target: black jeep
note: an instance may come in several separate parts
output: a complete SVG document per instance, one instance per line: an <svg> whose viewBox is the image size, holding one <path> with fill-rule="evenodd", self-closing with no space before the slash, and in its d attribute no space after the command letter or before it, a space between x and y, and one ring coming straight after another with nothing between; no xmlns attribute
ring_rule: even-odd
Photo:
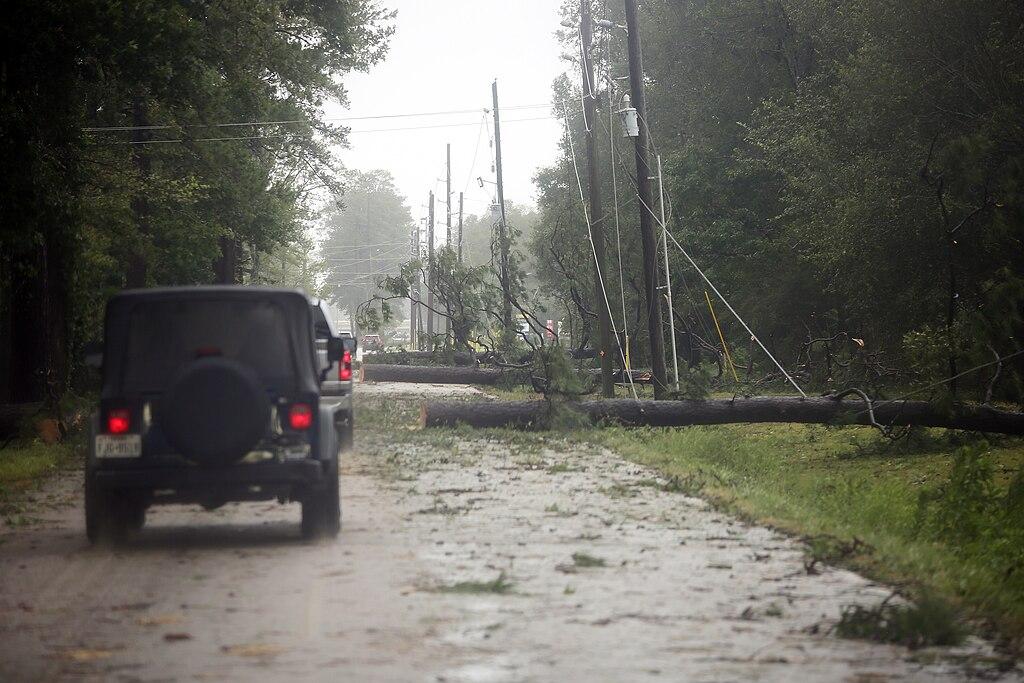
<svg viewBox="0 0 1024 683"><path fill-rule="evenodd" d="M330 365L344 357L347 342L337 337L326 338L326 358L318 359L313 303L299 291L250 287L193 287L127 291L108 301L101 363L103 380L99 408L93 416L85 482L87 537L94 542L100 539L118 540L143 525L148 506L164 503L198 503L211 510L231 501L299 501L302 508L301 528L304 536L336 535L340 529L339 452L343 434L351 427L349 409L321 400L320 386Z"/></svg>

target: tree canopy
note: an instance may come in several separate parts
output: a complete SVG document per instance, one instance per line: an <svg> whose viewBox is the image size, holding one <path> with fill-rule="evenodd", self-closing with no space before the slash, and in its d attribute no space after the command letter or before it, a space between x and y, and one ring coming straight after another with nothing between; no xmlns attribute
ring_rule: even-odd
<svg viewBox="0 0 1024 683"><path fill-rule="evenodd" d="M1024 265L1021 181L1024 168L1024 8L1007 0L886 3L876 0L836 3L829 0L649 0L640 7L648 109L654 153L663 157L670 230L776 354L815 383L949 378L966 369L1019 351ZM626 74L625 38L618 29L599 32L593 50L599 72L604 192L611 197L609 158L617 163L627 326L642 338L639 294L631 279L638 271L632 141L609 129L608 108L621 109L624 89L615 78ZM593 268L567 146L563 163L539 172L542 250L555 250L569 277L551 274L549 286L586 321L594 307L585 268ZM704 284L675 248L670 248L678 336L685 359L700 363L699 352L721 352L704 297ZM580 88L556 82L555 101L567 100L578 153L583 125L572 109ZM1020 398L1020 357L1014 374L1004 367L996 393ZM745 359L748 336L736 323L723 319L727 342ZM993 371L962 379L984 395ZM618 274L607 290L622 327ZM579 54L579 34L570 29L563 34L568 54ZM608 3L608 20L622 24L621 3ZM822 360L825 347L840 359L850 373ZM578 17L578 2L564 2L563 11L571 19ZM609 245L611 273L617 272L615 243ZM615 135L616 154L611 156L609 134ZM572 273L584 284L573 288Z"/></svg>
<svg viewBox="0 0 1024 683"><path fill-rule="evenodd" d="M98 333L102 303L112 291L127 286L269 280L259 257L296 244L320 202L340 198L342 188L329 146L345 142L345 128L325 122L320 111L325 99L345 100L344 74L366 68L384 56L393 17L373 0L278 0L203 2L141 0L14 1L0 30L3 52L0 72L0 164L13 171L0 189L0 330L0 376L10 380L0 393L13 400L60 396L70 369L68 352Z"/></svg>

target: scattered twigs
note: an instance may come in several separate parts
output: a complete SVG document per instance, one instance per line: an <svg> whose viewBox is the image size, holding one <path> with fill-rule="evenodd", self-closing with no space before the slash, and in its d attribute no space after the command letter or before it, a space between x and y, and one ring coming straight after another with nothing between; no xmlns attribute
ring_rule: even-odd
<svg viewBox="0 0 1024 683"><path fill-rule="evenodd" d="M825 395L830 398L841 400L847 396L852 395L858 396L865 404L870 426L876 428L884 436L894 441L904 437L909 433L910 427L906 425L899 429L894 429L892 425L884 425L879 423L876 419L873 403L869 396L861 389L855 387L851 387L836 393Z"/></svg>

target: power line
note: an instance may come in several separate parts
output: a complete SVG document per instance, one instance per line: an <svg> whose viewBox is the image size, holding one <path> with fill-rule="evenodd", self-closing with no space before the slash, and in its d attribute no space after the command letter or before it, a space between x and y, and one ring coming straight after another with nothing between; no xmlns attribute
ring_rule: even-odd
<svg viewBox="0 0 1024 683"><path fill-rule="evenodd" d="M406 242L396 240L392 241L368 244L338 245L325 245L321 246L321 250L325 250L329 249L336 250L350 250L374 247L406 245Z"/></svg>
<svg viewBox="0 0 1024 683"><path fill-rule="evenodd" d="M290 134L220 137L196 138L185 138L127 141L120 141L108 144L123 145L137 145L206 142L292 138L298 139L306 137L300 133ZM473 123L455 123L453 124L443 124L419 126L360 130L349 130L348 134L413 131L418 130L475 126L479 124ZM556 116L542 116L507 120L505 123L527 122L556 119Z"/></svg>
<svg viewBox="0 0 1024 683"><path fill-rule="evenodd" d="M242 122L229 122L205 124L126 126L105 126L83 127L82 132L118 132L141 131L170 130L182 130L188 128L219 128L257 126L308 124L313 123L308 119L289 119L281 120ZM473 109L407 113L385 114L349 117L330 117L319 120L325 122L339 122L432 116L452 115L487 112L486 108ZM510 106L505 109L516 110L533 109L551 107L551 103L537 103L539 104L520 105Z"/></svg>
<svg viewBox="0 0 1024 683"><path fill-rule="evenodd" d="M479 125L477 139L474 148L473 160L472 160L463 192L463 195L468 191L476 165L483 131L486 124L486 114L482 114Z"/></svg>
<svg viewBox="0 0 1024 683"><path fill-rule="evenodd" d="M599 263L591 229L591 222L584 195L569 124L569 114L563 101L564 122L566 138L569 144L573 167L579 191L581 204L587 229L588 238L595 263L599 284L612 329L623 365L624 370L627 376L634 399L639 399L633 381L632 372L628 371L628 366L620 337L615 327L610 304Z"/></svg>

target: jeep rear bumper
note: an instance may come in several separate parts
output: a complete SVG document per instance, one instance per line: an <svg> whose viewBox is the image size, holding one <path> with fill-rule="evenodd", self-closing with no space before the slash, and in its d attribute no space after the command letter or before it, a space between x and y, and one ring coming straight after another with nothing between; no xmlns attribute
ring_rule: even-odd
<svg viewBox="0 0 1024 683"><path fill-rule="evenodd" d="M226 501L264 500L279 497L299 499L307 492L323 487L327 481L327 465L313 459L289 462L235 465L222 467L202 467L198 466L176 467L96 468L86 473L95 485L103 489L130 490L151 498L151 503L168 502L203 502L215 499Z"/></svg>

